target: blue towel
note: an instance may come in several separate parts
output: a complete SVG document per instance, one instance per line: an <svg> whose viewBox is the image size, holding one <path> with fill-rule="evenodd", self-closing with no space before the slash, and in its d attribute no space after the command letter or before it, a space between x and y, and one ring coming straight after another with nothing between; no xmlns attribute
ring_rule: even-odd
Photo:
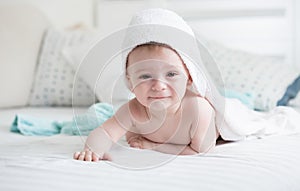
<svg viewBox="0 0 300 191"><path fill-rule="evenodd" d="M59 122L54 120L43 119L36 117L25 115L17 114L11 126L10 131L18 133L25 135L34 136L32 135L48 136L63 133L61 134L76 135L88 135L90 131L91 131L99 126L112 116L114 113L113 108L110 104L104 103L98 103L91 106L86 113L76 116L70 121Z"/></svg>
<svg viewBox="0 0 300 191"><path fill-rule="evenodd" d="M65 134L74 135L88 135L90 131L94 130L94 129L102 124L114 114L113 108L110 104L104 103L99 103L91 106L85 114L81 115L75 116L71 122L64 122L60 123L61 129L61 133Z"/></svg>
<svg viewBox="0 0 300 191"><path fill-rule="evenodd" d="M60 132L61 127L57 125L55 121L47 119L43 119L31 116L18 114L19 115L16 115L10 129L11 132L17 132L22 134L31 136L34 135L41 135L48 136L56 134L59 134Z"/></svg>

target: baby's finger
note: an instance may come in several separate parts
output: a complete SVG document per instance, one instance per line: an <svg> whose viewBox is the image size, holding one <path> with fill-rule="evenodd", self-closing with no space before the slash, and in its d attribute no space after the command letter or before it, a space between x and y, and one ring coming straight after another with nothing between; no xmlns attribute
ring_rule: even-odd
<svg viewBox="0 0 300 191"><path fill-rule="evenodd" d="M139 142L137 141L135 141L131 143L130 146L130 147L137 148L141 148L141 146Z"/></svg>
<svg viewBox="0 0 300 191"><path fill-rule="evenodd" d="M73 155L73 159L76 159L77 160L80 154L80 152L75 152Z"/></svg>
<svg viewBox="0 0 300 191"><path fill-rule="evenodd" d="M131 142L136 142L134 141L138 140L139 136L132 136L134 137L130 137L127 141L129 145Z"/></svg>
<svg viewBox="0 0 300 191"><path fill-rule="evenodd" d="M92 154L92 161L96 162L99 161L99 156L97 154L93 153Z"/></svg>
<svg viewBox="0 0 300 191"><path fill-rule="evenodd" d="M78 159L79 160L84 161L85 157L85 151L81 151L83 152L80 152Z"/></svg>
<svg viewBox="0 0 300 191"><path fill-rule="evenodd" d="M128 143L130 147L134 147L133 146L135 142L132 141Z"/></svg>
<svg viewBox="0 0 300 191"><path fill-rule="evenodd" d="M92 159L92 152L88 150L86 152L85 150L85 155L84 160L87 161L91 161Z"/></svg>

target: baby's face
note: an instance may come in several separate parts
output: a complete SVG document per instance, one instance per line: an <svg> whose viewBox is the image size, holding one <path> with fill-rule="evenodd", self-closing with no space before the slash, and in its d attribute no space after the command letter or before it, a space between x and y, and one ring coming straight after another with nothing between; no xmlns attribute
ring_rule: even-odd
<svg viewBox="0 0 300 191"><path fill-rule="evenodd" d="M131 89L135 95L138 101L143 105L147 107L154 103L158 103L163 104L165 108L169 107L181 101L185 94L187 86L190 82L188 76L188 72L179 56L172 50L166 47L158 46L152 46L150 47L144 46L134 49L129 55L128 60L127 71L127 75Z"/></svg>

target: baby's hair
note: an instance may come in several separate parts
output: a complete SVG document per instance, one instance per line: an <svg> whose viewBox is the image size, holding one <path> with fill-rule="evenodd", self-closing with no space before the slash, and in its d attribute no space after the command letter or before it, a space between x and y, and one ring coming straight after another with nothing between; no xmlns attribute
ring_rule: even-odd
<svg viewBox="0 0 300 191"><path fill-rule="evenodd" d="M159 46L160 47L164 47L170 49L176 53L179 57L182 62L183 63L184 63L181 57L177 51L167 44L157 42L153 41L148 42L143 44L138 45L132 49L132 50L128 55L126 59L126 69L128 65L128 59L131 52L132 52L136 49L142 47L146 47L151 50L151 49L155 49L154 48Z"/></svg>
<svg viewBox="0 0 300 191"><path fill-rule="evenodd" d="M136 46L133 50L140 47L148 47L150 49L158 46L168 48L172 50L178 54L179 55L177 52L177 51L167 44L163 43L156 42L154 41L150 41L150 42L142 44Z"/></svg>

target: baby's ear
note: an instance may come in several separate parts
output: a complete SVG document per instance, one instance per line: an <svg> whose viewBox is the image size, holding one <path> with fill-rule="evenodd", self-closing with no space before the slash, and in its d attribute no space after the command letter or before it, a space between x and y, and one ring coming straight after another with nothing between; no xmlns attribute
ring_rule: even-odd
<svg viewBox="0 0 300 191"><path fill-rule="evenodd" d="M192 78L189 76L187 83L188 86L191 86L193 82Z"/></svg>
<svg viewBox="0 0 300 191"><path fill-rule="evenodd" d="M128 88L132 93L133 91L133 86L129 76L127 74L126 76L126 84Z"/></svg>

